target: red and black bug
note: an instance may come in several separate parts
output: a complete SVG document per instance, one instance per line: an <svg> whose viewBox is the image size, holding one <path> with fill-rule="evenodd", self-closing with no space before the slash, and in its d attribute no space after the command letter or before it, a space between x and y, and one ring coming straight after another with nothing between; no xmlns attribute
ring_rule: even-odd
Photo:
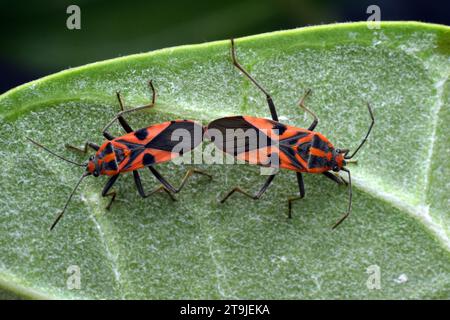
<svg viewBox="0 0 450 320"><path fill-rule="evenodd" d="M314 131L319 119L314 113L304 106L304 101L310 90L305 95L300 101L299 105L307 112L313 116L314 120L307 129L286 125L279 122L275 106L270 95L237 61L233 39L231 41L231 53L233 64L259 88L265 95L273 120L246 116L235 116L218 119L213 121L208 125L207 134L218 148L238 159L257 165L288 169L296 172L299 190L298 196L288 198L289 217L291 218L292 202L304 198L305 192L302 173L320 173L339 184L348 184L339 175L332 172L346 171L348 175L349 193L349 202L347 212L334 224L333 228L337 227L350 214L352 201L351 177L350 172L345 166L348 160L355 156L367 139L374 124L374 118L369 103L368 108L372 120L366 135L354 152L350 155L348 149L338 149L323 135ZM266 181L257 193L253 195L237 187L233 188L220 202L224 203L234 192L239 192L250 198L257 200L263 195L275 177L276 173L268 176ZM253 137L257 137L252 144L250 131L256 133ZM219 134L213 134L213 130L217 130ZM223 139L217 139L218 135Z"/></svg>
<svg viewBox="0 0 450 320"><path fill-rule="evenodd" d="M208 173L195 169L189 169L177 189L173 186L153 167L157 164L169 161L197 147L202 141L204 129L202 125L190 120L180 120L170 121L154 125L134 131L122 115L126 113L153 107L155 103L156 94L151 80L149 84L152 91L152 100L150 104L131 109L125 110L122 98L118 91L117 96L121 111L103 130L103 136L107 139L101 146L88 141L82 149L66 144L67 148L87 153L89 147L97 152L90 157L87 163L80 164L65 158L57 154L29 138L28 140L61 159L70 163L86 168L67 200L63 209L56 218L50 229L51 231L63 215L72 197L82 180L89 175L96 177L103 175L110 176L102 191L102 197L112 197L106 208L109 209L116 196L116 192L110 191L121 173L132 172L139 195L144 198L148 197L158 191L163 190L174 200L172 193L178 193L184 186L188 178L193 174L200 174L212 178ZM145 193L137 170L148 166L150 171L162 185L149 193ZM106 131L116 119L127 133L120 137L115 137ZM189 141L180 141L173 138L181 136L175 133L182 129L182 137L189 137ZM176 145L180 152L173 152Z"/></svg>

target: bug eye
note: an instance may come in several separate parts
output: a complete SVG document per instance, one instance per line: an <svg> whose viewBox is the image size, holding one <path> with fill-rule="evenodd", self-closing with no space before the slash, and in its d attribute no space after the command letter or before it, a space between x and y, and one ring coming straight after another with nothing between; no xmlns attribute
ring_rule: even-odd
<svg viewBox="0 0 450 320"><path fill-rule="evenodd" d="M89 159L89 161L93 161L94 160L94 156L90 156Z"/></svg>
<svg viewBox="0 0 450 320"><path fill-rule="evenodd" d="M334 150L337 152L335 153L339 153L337 154L341 153L341 150L339 149Z"/></svg>
<svg viewBox="0 0 450 320"><path fill-rule="evenodd" d="M95 169L93 173L94 177L98 177L99 176L99 172L96 170Z"/></svg>
<svg viewBox="0 0 450 320"><path fill-rule="evenodd" d="M332 169L333 171L338 172L339 171L339 167L338 166L334 166Z"/></svg>

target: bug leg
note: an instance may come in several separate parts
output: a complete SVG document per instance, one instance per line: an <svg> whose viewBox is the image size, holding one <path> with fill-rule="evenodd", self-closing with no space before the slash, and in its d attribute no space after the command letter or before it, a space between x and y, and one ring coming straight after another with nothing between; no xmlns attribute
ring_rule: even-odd
<svg viewBox="0 0 450 320"><path fill-rule="evenodd" d="M137 171L133 171L133 174L135 182L138 192L142 198L146 198L161 190L165 191L170 197L173 200L171 201L176 201L176 200L170 192L163 186L161 186L151 191L150 193L146 194L144 191L140 177L139 173Z"/></svg>
<svg viewBox="0 0 450 320"><path fill-rule="evenodd" d="M348 208L345 214L333 225L332 229L334 229L338 226L350 215L352 207L352 184L350 170L344 168L340 170L347 172L348 176L348 194L349 198L348 199Z"/></svg>
<svg viewBox="0 0 450 320"><path fill-rule="evenodd" d="M65 144L65 147L68 149L85 154L87 153L89 147L96 151L99 150L100 147L96 144L91 142L86 142L83 149L69 144Z"/></svg>
<svg viewBox="0 0 450 320"><path fill-rule="evenodd" d="M123 129L128 133L132 132L133 130L126 120L121 116L122 115L118 116L118 120ZM119 104L122 113L124 110L124 105L123 98L120 92L117 92L116 94Z"/></svg>
<svg viewBox="0 0 450 320"><path fill-rule="evenodd" d="M132 132L133 130L128 123L123 117L124 116L121 115L117 116L117 119L124 130L128 133ZM119 104L122 113L123 110L124 112L124 106L123 99L120 93L121 92L116 92L116 94ZM115 137L105 130L103 132L104 137L108 140L112 140L116 138Z"/></svg>
<svg viewBox="0 0 450 320"><path fill-rule="evenodd" d="M180 192L181 190L185 185L187 181L193 174L197 174L205 176L209 178L209 180L212 180L213 177L209 174L203 171L196 169L189 169L186 173L181 182L179 187L176 191L176 193Z"/></svg>
<svg viewBox="0 0 450 320"><path fill-rule="evenodd" d="M150 166L148 167L151 172L162 185L168 190L173 193L175 193L177 192L175 188L164 178L162 176L153 166Z"/></svg>
<svg viewBox="0 0 450 320"><path fill-rule="evenodd" d="M115 137L109 133L105 131L102 133L103 135L107 140L111 140L115 139Z"/></svg>
<svg viewBox="0 0 450 320"><path fill-rule="evenodd" d="M132 132L133 131L129 124L127 122L123 117L124 116L120 115L116 117L123 129L128 133ZM121 92L117 92L116 95L119 102L119 107L120 105L121 113L124 109L124 106L123 99L120 93ZM108 140L112 140L116 138L104 129L102 133L103 133L103 136ZM113 123L111 122L108 126L109 126Z"/></svg>
<svg viewBox="0 0 450 320"><path fill-rule="evenodd" d="M198 174L206 176L211 180L212 176L200 170L196 169L189 169L183 178L179 187L177 188L173 187L153 166L149 166L149 168L152 173L161 183L166 189L173 193L177 193L180 192L185 185L189 177L190 177L194 174Z"/></svg>
<svg viewBox="0 0 450 320"><path fill-rule="evenodd" d="M103 130L103 134L106 134L105 133L112 124L122 116L127 113L135 112L141 110L153 107L155 103L156 97L156 92L152 82L152 80L149 81L149 86L152 92L152 98L151 103L141 106L126 110L124 110L123 100L121 98L120 92L118 95L119 103L120 105L122 110L105 126ZM119 122L121 122L120 119Z"/></svg>
<svg viewBox="0 0 450 320"><path fill-rule="evenodd" d="M115 191L109 192L109 191L119 177L119 173L115 175L110 177L106 184L105 185L102 191L102 197L111 197L111 199L107 206L106 207L107 210L109 210L116 196L116 192Z"/></svg>
<svg viewBox="0 0 450 320"><path fill-rule="evenodd" d="M302 174L299 172L296 173L299 190L299 196L291 197L288 198L288 218L292 218L292 203L297 200L303 199L305 195L305 191L304 184Z"/></svg>
<svg viewBox="0 0 450 320"><path fill-rule="evenodd" d="M304 102L307 97L307 96L311 94L311 90L309 88L304 95L300 100L299 102L299 106L305 110L308 113L313 116L314 119L310 126L308 128L309 131L313 131L317 125L318 123L318 118L314 112L313 112L304 105Z"/></svg>
<svg viewBox="0 0 450 320"><path fill-rule="evenodd" d="M348 185L348 184L342 177L337 174L332 173L332 172L327 171L323 173L324 176L335 182L340 185Z"/></svg>
<svg viewBox="0 0 450 320"><path fill-rule="evenodd" d="M276 174L271 174L267 179L259 191L254 195L251 194L245 191L238 187L233 188L220 202L220 203L224 203L233 193L237 192L241 193L250 198L254 200L258 200L265 192L268 188L273 180Z"/></svg>
<svg viewBox="0 0 450 320"><path fill-rule="evenodd" d="M266 98L271 114L272 118L274 121L278 121L278 118L275 105L271 96L250 74L243 68L237 60L236 55L236 51L234 43L234 39L231 39L231 53L233 64L236 68L238 68L247 78L255 84L258 89L259 89L265 94Z"/></svg>

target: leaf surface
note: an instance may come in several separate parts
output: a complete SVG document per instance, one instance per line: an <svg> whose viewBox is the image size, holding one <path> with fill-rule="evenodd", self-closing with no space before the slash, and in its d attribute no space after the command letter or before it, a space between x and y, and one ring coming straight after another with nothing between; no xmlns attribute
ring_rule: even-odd
<svg viewBox="0 0 450 320"><path fill-rule="evenodd" d="M229 40L172 48L96 63L64 71L16 88L0 96L2 138L0 142L1 183L0 188L0 284L5 296L15 295L26 298L321 298L450 298L450 184L449 92L450 50L450 28L443 26L411 22L384 22L379 29L368 29L365 23L336 24L258 35L236 40L238 59L272 95L282 122L306 128L311 121L296 104L307 89L313 89L305 104L319 116L318 131L326 135L337 147L354 149L365 134L370 120L364 103L370 101L377 123L367 144L358 155L358 163L349 165L354 179L353 213L336 231L330 228L347 208L347 190L320 175L305 176L306 197L294 204L293 219L286 219L288 197L297 194L295 174L283 170L263 198L256 202L236 194L223 206L217 201L236 184L255 193L265 179L256 166L199 164L195 166L214 175L213 183L201 177L193 177L174 203L163 193L141 200L129 174L124 174L116 184L117 200L109 212L104 209L108 200L100 196L106 177L86 179L73 199L65 216L52 233L47 230L81 173L81 169L62 162L27 142L26 135L80 163L88 158L64 149L65 142L82 146L85 141L102 142L101 129L119 111L114 92L121 90L128 108L147 103L151 97L146 83L153 78L158 95L155 109L127 116L134 129L173 119L191 118L204 123L223 116L241 114L266 117L270 115L264 96L231 65ZM189 166L167 163L157 167L176 186ZM66 271L74 265L80 268L81 290L70 290L67 286L71 274ZM366 284L374 278L371 265L380 269L380 289L369 289ZM142 171L144 189L150 190L158 185L147 171ZM112 131L118 136L122 132L117 125Z"/></svg>

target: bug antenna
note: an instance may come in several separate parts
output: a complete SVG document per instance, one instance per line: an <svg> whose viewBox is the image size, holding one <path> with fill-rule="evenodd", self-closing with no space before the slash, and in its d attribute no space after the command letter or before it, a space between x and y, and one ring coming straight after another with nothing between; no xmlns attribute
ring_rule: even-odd
<svg viewBox="0 0 450 320"><path fill-rule="evenodd" d="M65 204L63 209L58 215L53 223L50 228L50 231L54 230L53 229L62 217L65 212L68 205L71 200L72 197L80 184L84 178L91 174L89 172L85 172L80 178L72 191Z"/></svg>
<svg viewBox="0 0 450 320"><path fill-rule="evenodd" d="M37 146L45 150L51 154L57 157L62 160L67 162L81 167L85 167L85 165L75 162L57 154L41 144L35 141L28 137L26 137L28 140Z"/></svg>
<svg viewBox="0 0 450 320"><path fill-rule="evenodd" d="M375 122L375 121L372 110L369 103L367 103L367 104L371 119L372 120L366 135L360 144L356 149L350 156L346 155L345 154L344 159L349 159L353 158L360 149L363 146L367 139L370 133Z"/></svg>
<svg viewBox="0 0 450 320"><path fill-rule="evenodd" d="M334 229L338 226L350 215L352 207L352 188L351 175L349 170L345 168L340 169L348 173L348 180L349 196L349 200L347 212L333 225L332 229Z"/></svg>

